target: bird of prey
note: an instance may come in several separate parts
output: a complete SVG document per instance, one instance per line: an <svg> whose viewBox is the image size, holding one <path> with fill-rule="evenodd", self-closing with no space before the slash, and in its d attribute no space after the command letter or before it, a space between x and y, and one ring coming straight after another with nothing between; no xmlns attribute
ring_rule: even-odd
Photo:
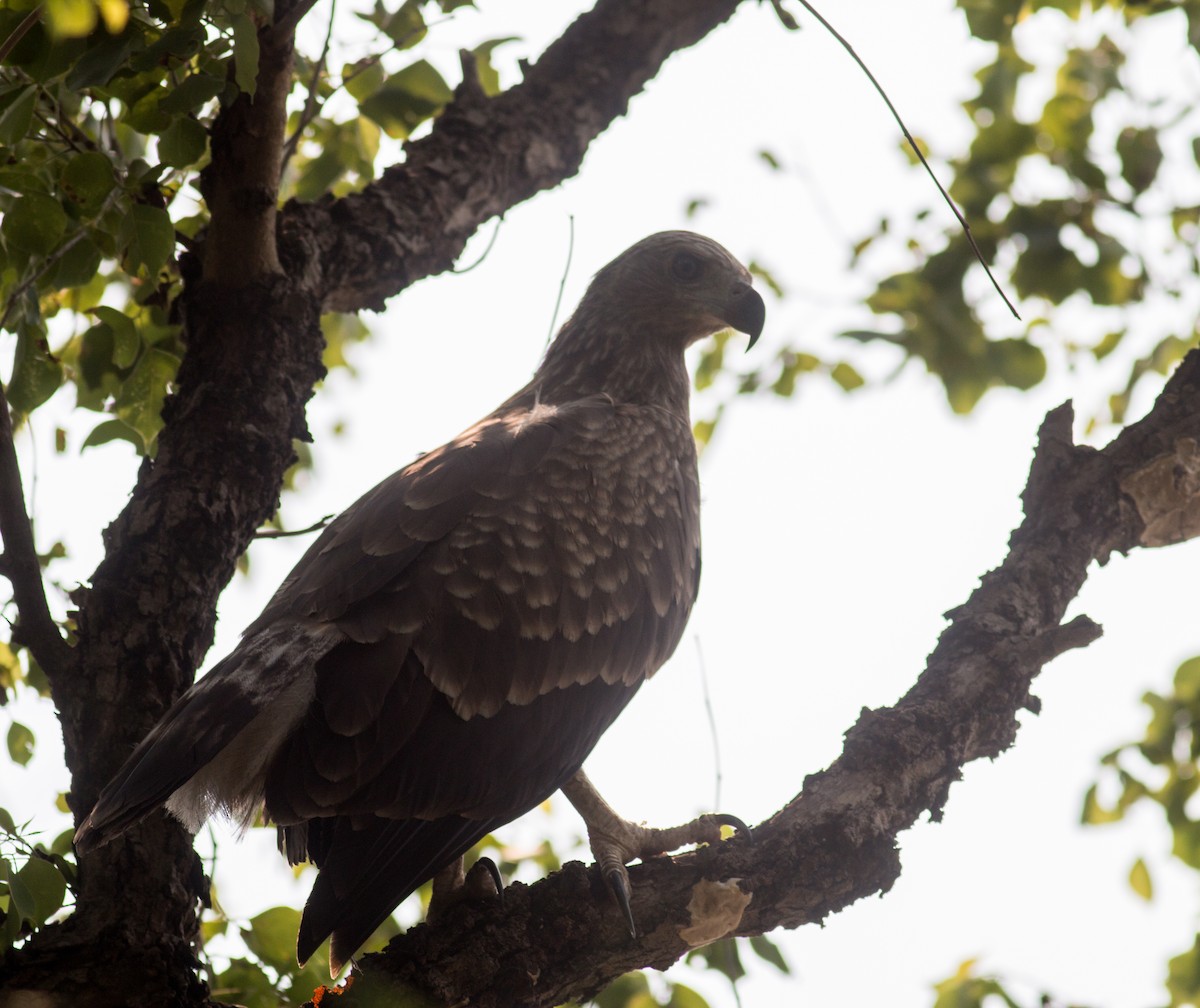
<svg viewBox="0 0 1200 1008"><path fill-rule="evenodd" d="M693 604L700 574L699 492L684 352L692 342L730 326L758 338L766 311L746 269L715 241L690 232L672 231L645 237L596 274L575 313L562 327L529 384L462 434L381 482L331 523L303 556L235 650L186 692L131 754L75 834L81 853L109 841L162 804L194 832L215 811L246 823L260 812L279 829L281 850L294 862L310 858L320 870L304 911L296 951L304 963L328 936L334 975L407 894L435 875L461 879L461 857L476 841L563 789L585 818L592 848L629 920L626 861L720 835L711 815L672 832L637 827L617 817L590 786L580 767L605 729L677 646Z"/></svg>

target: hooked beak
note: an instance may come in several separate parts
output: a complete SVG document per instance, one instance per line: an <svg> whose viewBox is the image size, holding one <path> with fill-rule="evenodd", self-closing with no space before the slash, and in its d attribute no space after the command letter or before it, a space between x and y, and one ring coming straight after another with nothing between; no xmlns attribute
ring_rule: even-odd
<svg viewBox="0 0 1200 1008"><path fill-rule="evenodd" d="M733 296L727 305L723 320L732 327L750 336L747 351L754 346L762 332L765 320L765 305L763 299L749 284L739 281L735 288Z"/></svg>

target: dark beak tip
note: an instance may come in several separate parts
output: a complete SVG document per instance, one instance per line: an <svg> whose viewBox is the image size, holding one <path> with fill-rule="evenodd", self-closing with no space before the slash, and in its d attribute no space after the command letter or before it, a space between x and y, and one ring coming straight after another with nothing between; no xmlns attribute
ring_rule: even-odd
<svg viewBox="0 0 1200 1008"><path fill-rule="evenodd" d="M740 297L731 314L730 324L750 337L747 347L747 351L754 347L764 328L766 311L763 298L751 287Z"/></svg>

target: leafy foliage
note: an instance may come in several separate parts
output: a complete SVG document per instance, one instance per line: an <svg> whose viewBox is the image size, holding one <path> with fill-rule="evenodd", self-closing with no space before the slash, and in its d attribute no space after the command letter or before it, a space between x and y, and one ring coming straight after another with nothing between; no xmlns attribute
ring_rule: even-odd
<svg viewBox="0 0 1200 1008"><path fill-rule="evenodd" d="M27 825L18 828L7 809L0 808L0 954L9 946L24 939L34 930L51 920L65 906L68 893L73 889L76 877L75 865L67 856L71 850L71 834L67 832L59 836L50 847L32 840L27 833ZM10 731L10 750L12 745L12 735Z"/></svg>
<svg viewBox="0 0 1200 1008"><path fill-rule="evenodd" d="M959 4L974 40L987 44L989 55L976 74L977 92L962 105L974 129L967 150L930 159L971 228L972 235L1006 291L1015 296L1025 321L1011 319L977 263L969 239L929 185L930 206L908 217L885 217L853 247L849 267L860 270L907 256L914 265L880 278L865 303L875 317L840 334L862 346L847 353L848 362L822 361L809 345L792 342L723 386L727 394L766 391L790 397L800 377L825 376L852 392L870 371L863 347L891 347L902 361L918 360L941 382L952 410L967 414L991 388L1027 390L1043 381L1051 364L1121 359L1125 369L1098 421L1123 422L1137 388L1149 376L1165 374L1197 341L1194 292L1200 279L1200 210L1186 188L1169 181L1194 172L1200 152L1200 125L1191 113L1192 97L1131 65L1152 30L1167 22L1183 46L1178 58L1195 60L1200 7L1194 0L1178 4L1071 3L1031 0L990 3L962 0ZM706 351L698 380L701 388L725 363L720 346ZM1065 32L1077 41L1049 62L1039 40ZM1086 307L1089 331L1103 326L1103 337L1084 341L1067 335L1078 326ZM784 170L780 157L765 150L758 157L771 172ZM689 216L701 210L708 200L696 198L688 205Z"/></svg>

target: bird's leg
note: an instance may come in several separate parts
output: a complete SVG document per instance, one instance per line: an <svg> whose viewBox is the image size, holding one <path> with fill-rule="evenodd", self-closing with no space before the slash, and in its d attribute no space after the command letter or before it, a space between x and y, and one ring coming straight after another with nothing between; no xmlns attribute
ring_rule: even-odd
<svg viewBox="0 0 1200 1008"><path fill-rule="evenodd" d="M452 906L464 899L499 899L503 904L503 882L496 864L491 858L483 857L476 861L469 872L464 870L464 857L459 857L433 876L431 900L426 916L427 921L432 922Z"/></svg>
<svg viewBox="0 0 1200 1008"><path fill-rule="evenodd" d="M581 769L560 789L580 814L587 827L590 848L624 916L632 936L636 937L637 931L630 904L631 891L626 863L637 858L645 858L692 844L718 842L721 838L721 826L728 825L748 834L748 827L735 817L708 813L682 825L666 828L653 828L633 823L619 816L601 796Z"/></svg>

